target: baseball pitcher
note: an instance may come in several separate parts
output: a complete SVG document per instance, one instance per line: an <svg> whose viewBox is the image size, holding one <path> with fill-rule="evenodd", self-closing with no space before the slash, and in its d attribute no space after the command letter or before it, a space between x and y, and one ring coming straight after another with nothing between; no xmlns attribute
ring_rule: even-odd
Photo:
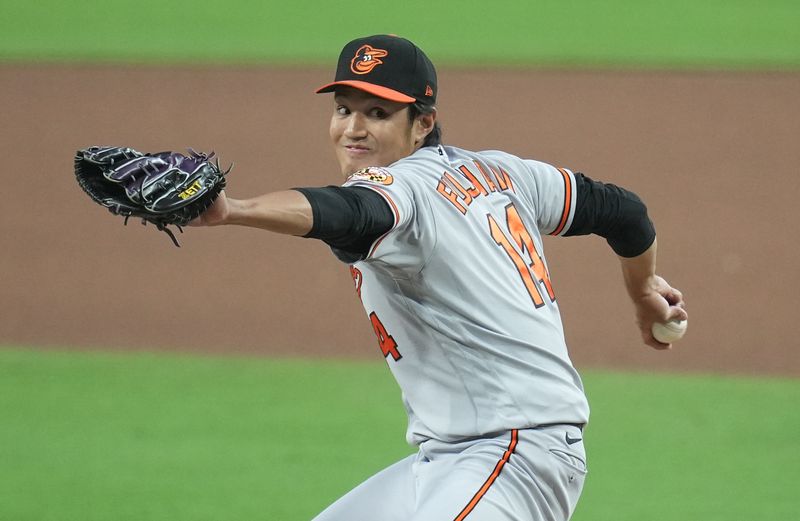
<svg viewBox="0 0 800 521"><path fill-rule="evenodd" d="M378 35L352 40L341 51L334 81L316 90L333 95L330 136L345 182L340 186L298 188L242 200L227 197L224 191L192 225L242 225L325 241L349 268L355 288L376 335L379 348L400 387L408 417L407 440L419 451L372 477L319 514L316 521L483 521L566 520L573 514L587 470L582 431L590 416L580 377L569 359L556 295L551 281L541 236L601 235L619 259L644 343L659 350L671 347L652 338L652 323L687 318L682 295L656 274L656 234L643 202L631 192L572 171L499 151L474 152L442 144L436 109L438 89L435 68L421 49L401 37Z"/></svg>

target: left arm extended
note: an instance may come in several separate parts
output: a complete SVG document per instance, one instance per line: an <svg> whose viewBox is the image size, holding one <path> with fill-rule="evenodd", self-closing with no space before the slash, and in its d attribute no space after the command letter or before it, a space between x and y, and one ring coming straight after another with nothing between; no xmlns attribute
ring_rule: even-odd
<svg viewBox="0 0 800 521"><path fill-rule="evenodd" d="M387 202L375 191L362 187L328 187L298 188L264 194L250 199L230 199L223 190L211 207L190 224L196 226L240 225L258 228L277 233L320 239L332 247L347 253L350 258L359 259L364 257L375 240L388 231L394 223L394 216Z"/></svg>

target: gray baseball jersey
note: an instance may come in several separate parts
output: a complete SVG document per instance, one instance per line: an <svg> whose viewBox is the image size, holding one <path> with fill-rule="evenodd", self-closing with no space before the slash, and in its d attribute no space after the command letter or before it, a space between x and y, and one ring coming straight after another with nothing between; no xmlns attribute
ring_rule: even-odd
<svg viewBox="0 0 800 521"><path fill-rule="evenodd" d="M557 301L544 256L542 234L561 235L570 228L575 204L574 176L569 170L495 151L472 152L452 147L426 147L386 168L367 168L349 176L344 186L365 186L384 196L396 216L393 228L373 244L367 257L350 265L355 285L390 368L401 389L409 420L406 440L415 445L431 439L449 442L508 430L563 423L582 424L588 422L589 410L580 378L568 357Z"/></svg>

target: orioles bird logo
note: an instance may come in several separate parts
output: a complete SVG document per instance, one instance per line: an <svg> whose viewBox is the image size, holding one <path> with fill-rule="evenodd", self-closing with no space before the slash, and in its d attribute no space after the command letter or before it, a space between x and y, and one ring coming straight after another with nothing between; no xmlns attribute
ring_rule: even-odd
<svg viewBox="0 0 800 521"><path fill-rule="evenodd" d="M388 56L388 51L381 49L377 49L367 44L360 47L356 52L354 57L351 62L351 70L356 74L366 74L370 72L378 65L383 63L379 58Z"/></svg>

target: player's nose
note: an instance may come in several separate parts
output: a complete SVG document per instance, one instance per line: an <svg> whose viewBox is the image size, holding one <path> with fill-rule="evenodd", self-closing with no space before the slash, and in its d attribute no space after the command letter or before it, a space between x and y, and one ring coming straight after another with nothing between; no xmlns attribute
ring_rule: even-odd
<svg viewBox="0 0 800 521"><path fill-rule="evenodd" d="M349 138L362 138L366 136L366 120L363 114L353 111L348 117L345 129L345 136Z"/></svg>

